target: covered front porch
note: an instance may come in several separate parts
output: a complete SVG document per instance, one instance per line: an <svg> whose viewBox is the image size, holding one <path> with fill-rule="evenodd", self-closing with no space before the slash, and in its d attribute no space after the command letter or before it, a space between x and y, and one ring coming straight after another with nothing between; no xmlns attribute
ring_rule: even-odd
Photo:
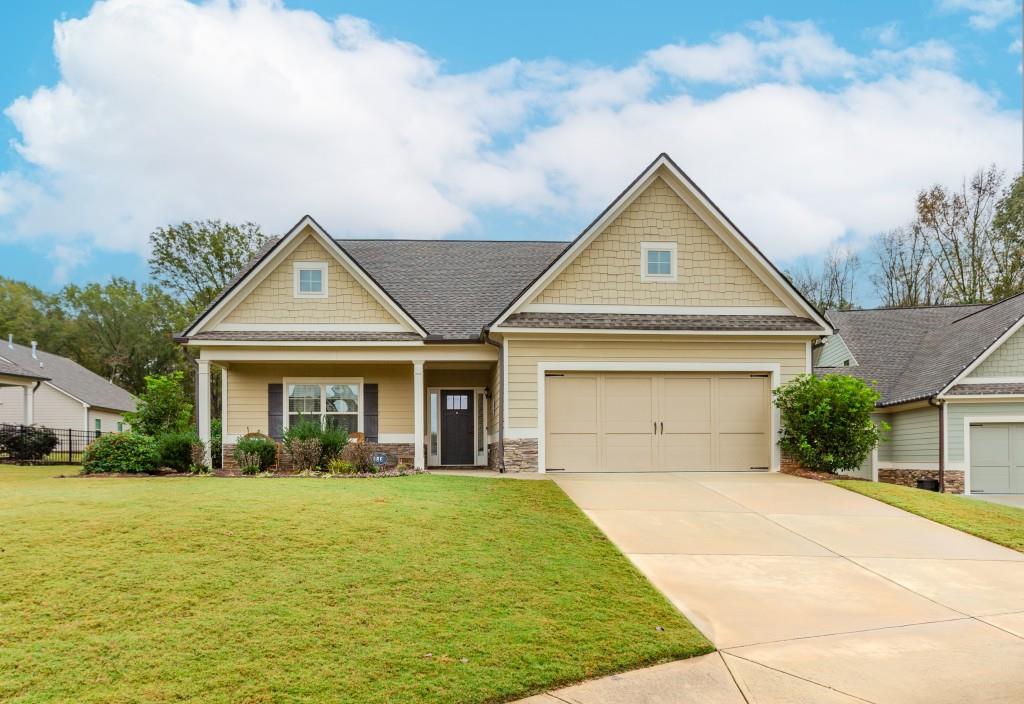
<svg viewBox="0 0 1024 704"><path fill-rule="evenodd" d="M446 345L372 347L294 348L202 347L198 363L196 415L201 439L209 446L212 416L219 411L222 431L222 456L226 467L231 467L235 443L247 433L261 433L281 441L287 429L301 417L318 419L322 424L345 428L351 441L371 443L376 451L386 455L389 466L403 461L417 468L463 466L487 467L493 464L498 434L500 402L498 398L497 349L488 345ZM212 408L211 382L218 375L220 379L220 408Z"/></svg>

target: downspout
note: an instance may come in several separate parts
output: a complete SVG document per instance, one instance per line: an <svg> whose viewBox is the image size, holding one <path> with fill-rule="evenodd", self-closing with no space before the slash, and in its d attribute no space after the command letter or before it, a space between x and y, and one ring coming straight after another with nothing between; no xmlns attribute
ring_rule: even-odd
<svg viewBox="0 0 1024 704"><path fill-rule="evenodd" d="M499 424L498 425L498 465L499 473L505 473L504 448L504 429L505 419L503 415L503 395L507 392L502 384L500 390L501 396L497 398ZM483 339L485 343L490 344L498 348L499 352L499 365L503 363L503 343L493 340L490 336L486 328L483 332Z"/></svg>
<svg viewBox="0 0 1024 704"><path fill-rule="evenodd" d="M929 400L929 403L938 407L939 422L938 443L938 467L939 493L945 493L945 454L946 406L943 400L935 400L934 398Z"/></svg>

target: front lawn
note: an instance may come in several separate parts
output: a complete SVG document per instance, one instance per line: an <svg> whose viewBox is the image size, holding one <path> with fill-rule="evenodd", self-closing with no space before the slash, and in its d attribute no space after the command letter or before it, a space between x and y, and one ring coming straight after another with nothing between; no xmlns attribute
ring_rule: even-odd
<svg viewBox="0 0 1024 704"><path fill-rule="evenodd" d="M499 702L582 679L711 651L712 645L656 592L552 482L428 476L392 479L52 478L69 468L0 468L0 700L15 702L124 702L147 701L245 702Z"/></svg>
<svg viewBox="0 0 1024 704"><path fill-rule="evenodd" d="M1024 553L1024 510L1018 508L991 503L955 495L944 494L891 484L859 481L842 480L830 482L838 486L865 495L904 510Z"/></svg>

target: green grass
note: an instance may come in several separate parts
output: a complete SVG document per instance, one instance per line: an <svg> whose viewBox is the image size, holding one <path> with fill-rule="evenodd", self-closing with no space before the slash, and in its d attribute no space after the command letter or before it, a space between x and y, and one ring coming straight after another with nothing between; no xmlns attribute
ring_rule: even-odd
<svg viewBox="0 0 1024 704"><path fill-rule="evenodd" d="M52 478L75 467L0 468L0 702L479 702L508 700L582 679L712 651L712 645L644 579L552 482L429 476L371 480L179 478Z"/></svg>
<svg viewBox="0 0 1024 704"><path fill-rule="evenodd" d="M841 487L873 498L901 509L1024 553L1024 509L977 500L955 495L944 494L891 484L857 481L831 481L831 483Z"/></svg>

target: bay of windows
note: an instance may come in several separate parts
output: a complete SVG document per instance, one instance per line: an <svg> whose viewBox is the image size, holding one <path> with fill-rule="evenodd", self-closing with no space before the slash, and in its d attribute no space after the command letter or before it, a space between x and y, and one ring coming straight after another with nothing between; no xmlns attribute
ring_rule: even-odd
<svg viewBox="0 0 1024 704"><path fill-rule="evenodd" d="M352 434L359 430L359 421L360 386L358 382L312 383L303 382L287 384L288 426L297 423L300 418L315 420L325 427L341 428Z"/></svg>

